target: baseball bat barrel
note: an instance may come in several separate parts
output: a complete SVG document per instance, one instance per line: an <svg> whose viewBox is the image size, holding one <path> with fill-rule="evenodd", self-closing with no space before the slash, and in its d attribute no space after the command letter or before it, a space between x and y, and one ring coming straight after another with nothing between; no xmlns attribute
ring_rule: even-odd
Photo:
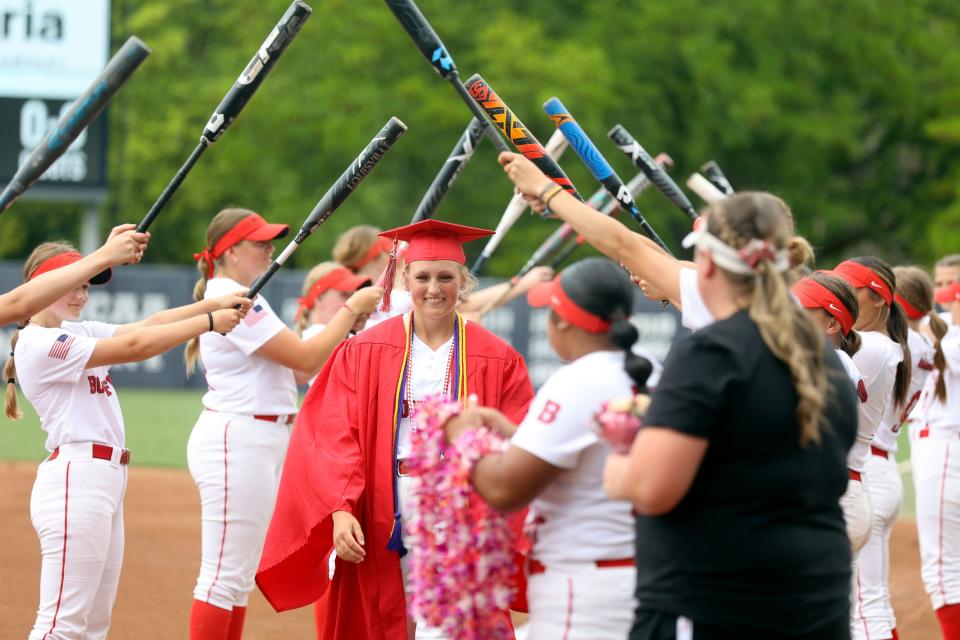
<svg viewBox="0 0 960 640"><path fill-rule="evenodd" d="M346 200L407 129L406 125L396 117L392 117L328 190L306 218L297 234L270 266L251 286L246 297L254 298L270 279L305 240L332 215L335 210Z"/></svg>
<svg viewBox="0 0 960 640"><path fill-rule="evenodd" d="M726 196L732 195L735 191L731 184L715 160L711 160L701 166L700 173L708 180L719 190Z"/></svg>
<svg viewBox="0 0 960 640"><path fill-rule="evenodd" d="M633 162L666 197L693 220L697 220L698 214L687 196L672 179L654 160L649 154L622 125L616 124L607 135Z"/></svg>
<svg viewBox="0 0 960 640"><path fill-rule="evenodd" d="M478 106L482 108L488 117L513 144L519 152L532 161L542 172L572 195L582 202L582 197L558 164L547 152L536 138L515 115L487 82L478 74L474 74L465 84L465 88Z"/></svg>
<svg viewBox="0 0 960 640"><path fill-rule="evenodd" d="M571 145L597 180L606 188L617 201L621 208L629 212L639 225L642 231L668 253L671 251L642 215L636 205L630 192L597 148L558 98L553 97L544 104L544 111L569 140Z"/></svg>
<svg viewBox="0 0 960 640"><path fill-rule="evenodd" d="M486 262L491 256L507 233L518 220L527 208L527 204L522 194L517 193L512 197L499 221L494 234L487 243L471 269L474 275L479 275ZM559 130L555 130L548 141L545 148L548 154L556 160L560 158L569 145L566 139Z"/></svg>
<svg viewBox="0 0 960 640"><path fill-rule="evenodd" d="M410 224L433 218L441 202L463 169L473 156L477 146L484 132L483 122L474 116L445 161L439 172L422 198L412 219Z"/></svg>
<svg viewBox="0 0 960 640"><path fill-rule="evenodd" d="M33 185L54 162L63 155L70 145L110 101L118 90L133 74L150 53L150 49L136 36L131 36L112 57L102 71L86 90L60 118L18 169L0 196L0 213L9 208L17 198Z"/></svg>
<svg viewBox="0 0 960 640"><path fill-rule="evenodd" d="M218 105L203 131L203 137L211 143L217 140L233 122L273 68L294 37L298 34L303 24L312 14L312 8L299 0L294 0L285 12L276 26L269 34L251 60Z"/></svg>
<svg viewBox="0 0 960 640"><path fill-rule="evenodd" d="M687 179L687 186L703 200L709 204L725 199L727 195L721 191L711 182L699 173L694 173Z"/></svg>
<svg viewBox="0 0 960 640"><path fill-rule="evenodd" d="M162 210L178 189L203 152L221 136L234 121L262 83L312 12L311 8L299 0L294 0L216 108L203 130L198 144L155 201L136 229L142 233L151 226Z"/></svg>
<svg viewBox="0 0 960 640"><path fill-rule="evenodd" d="M510 150L501 137L496 133L484 117L483 110L476 106L460 82L458 71L452 56L436 32L419 9L413 0L385 0L387 5L423 55L439 75L450 82L472 113L483 125L486 133L499 152Z"/></svg>

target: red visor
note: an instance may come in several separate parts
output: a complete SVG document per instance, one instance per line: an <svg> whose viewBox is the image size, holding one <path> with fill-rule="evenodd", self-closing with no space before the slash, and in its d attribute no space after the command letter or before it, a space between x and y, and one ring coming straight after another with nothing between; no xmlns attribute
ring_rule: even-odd
<svg viewBox="0 0 960 640"><path fill-rule="evenodd" d="M318 297L330 289L345 292L352 292L364 286L369 286L371 283L370 279L355 275L344 267L337 267L316 281L311 287L307 295L298 299L299 306L295 318L297 320L303 311L313 309Z"/></svg>
<svg viewBox="0 0 960 640"><path fill-rule="evenodd" d="M392 242L388 239L383 237L379 237L366 254L359 260L351 264L346 266L355 271L358 270L382 254L391 252Z"/></svg>
<svg viewBox="0 0 960 640"><path fill-rule="evenodd" d="M837 320L844 335L848 335L854 324L854 318L845 305L832 293L825 287L811 278L803 278L793 285L791 291L804 308L819 308L824 310Z"/></svg>
<svg viewBox="0 0 960 640"><path fill-rule="evenodd" d="M935 294L935 300L938 304L945 305L960 300L960 281L957 281L948 286L936 289Z"/></svg>
<svg viewBox="0 0 960 640"><path fill-rule="evenodd" d="M894 298L904 310L909 319L917 320L921 318L926 314L918 310L899 294L895 294Z"/></svg>
<svg viewBox="0 0 960 640"><path fill-rule="evenodd" d="M32 280L36 276L61 268L79 261L84 257L78 252L66 252L54 256L40 263L36 269L29 275L28 280ZM101 272L90 278L89 283L95 285L106 284L110 279L113 272L109 268Z"/></svg>
<svg viewBox="0 0 960 640"><path fill-rule="evenodd" d="M214 268L214 260L218 259L229 249L244 240L261 241L267 241L283 237L289 232L289 226L285 224L269 223L258 214L252 213L235 224L212 248L205 248L203 252L194 254L194 260L205 260L207 264L207 272L208 278L213 276Z"/></svg>
<svg viewBox="0 0 960 640"><path fill-rule="evenodd" d="M550 281L538 284L528 292L527 297L528 303L534 307L543 307L548 306L562 318L574 325L590 333L602 333L608 331L611 326L611 322L589 312L578 305L566 294L562 287L560 275Z"/></svg>
<svg viewBox="0 0 960 640"><path fill-rule="evenodd" d="M409 242L405 259L407 263L423 260L427 261L450 260L465 266L466 260L462 245L467 242L493 235L493 231L429 219L420 222L383 232L380 236L388 239Z"/></svg>
<svg viewBox="0 0 960 640"><path fill-rule="evenodd" d="M893 302L893 292L883 279L871 269L852 260L847 260L840 263L831 273L844 279L855 288L868 288L876 293L890 306Z"/></svg>

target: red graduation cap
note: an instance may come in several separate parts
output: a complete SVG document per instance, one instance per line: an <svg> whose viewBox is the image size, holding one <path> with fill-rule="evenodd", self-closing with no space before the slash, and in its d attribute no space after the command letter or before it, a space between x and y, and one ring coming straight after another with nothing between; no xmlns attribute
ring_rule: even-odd
<svg viewBox="0 0 960 640"><path fill-rule="evenodd" d="M431 261L440 260L450 260L465 266L466 260L462 245L467 242L494 235L494 231L429 219L409 225L382 232L380 236L395 241L405 241L409 244L405 258L407 263L423 260Z"/></svg>

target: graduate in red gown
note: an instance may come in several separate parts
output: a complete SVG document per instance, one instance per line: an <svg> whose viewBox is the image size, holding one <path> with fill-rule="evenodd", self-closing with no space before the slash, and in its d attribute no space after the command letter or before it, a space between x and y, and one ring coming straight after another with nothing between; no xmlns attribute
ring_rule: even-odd
<svg viewBox="0 0 960 640"><path fill-rule="evenodd" d="M468 394L478 394L480 404L497 408L515 422L521 421L534 394L523 358L511 346L477 324L464 322L455 306L475 282L466 267L462 243L492 234L486 230L428 220L380 234L392 240L409 242L403 279L413 298L414 310L363 332L337 347L306 396L291 438L276 505L256 579L267 600L279 611L302 607L323 598L320 639L401 640L408 639L402 536L406 487L405 458L409 452L410 413L416 401L439 391L461 400ZM328 557L335 548L337 557L334 578L329 580ZM416 637L437 637L420 628Z"/></svg>

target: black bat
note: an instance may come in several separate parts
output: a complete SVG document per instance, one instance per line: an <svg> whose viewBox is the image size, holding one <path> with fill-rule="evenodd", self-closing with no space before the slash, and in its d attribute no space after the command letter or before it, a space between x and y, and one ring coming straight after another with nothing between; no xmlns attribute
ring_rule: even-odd
<svg viewBox="0 0 960 640"><path fill-rule="evenodd" d="M459 74L451 54L413 0L385 0L387 5L410 36L421 52L441 77L449 81L466 104L476 119L482 123L485 132L500 153L509 151L507 144L493 129L485 117L483 111L472 99L459 79Z"/></svg>
<svg viewBox="0 0 960 640"><path fill-rule="evenodd" d="M667 246L642 215L636 205L630 192L594 144L558 98L553 97L544 104L544 110L570 142L571 146L577 153L594 176L609 192L617 201L622 209L626 210L636 220L642 231L670 255L672 254Z"/></svg>
<svg viewBox="0 0 960 640"><path fill-rule="evenodd" d="M325 222L356 188L388 151L407 128L405 124L395 117L391 117L379 132L323 196L307 217L296 235L262 275L252 284L246 297L253 298L296 250L319 226Z"/></svg>
<svg viewBox="0 0 960 640"><path fill-rule="evenodd" d="M705 177L726 196L730 196L736 192L724 174L715 160L710 160L701 167L700 172Z"/></svg>
<svg viewBox="0 0 960 640"><path fill-rule="evenodd" d="M199 143L162 192L138 226L137 231L142 232L147 230L176 191L204 151L219 138L234 121L261 84L312 12L311 8L299 0L294 0L215 110L202 132Z"/></svg>
<svg viewBox="0 0 960 640"><path fill-rule="evenodd" d="M441 202L467 163L471 159L484 132L484 123L475 117L470 122L462 135L448 156L436 177L424 195L412 219L411 224L427 219L433 218Z"/></svg>
<svg viewBox="0 0 960 640"><path fill-rule="evenodd" d="M122 85L128 80L143 61L150 54L150 50L137 36L131 36L114 55L100 74L79 98L60 118L16 172L0 196L0 213L9 208L15 200L34 184L43 174L68 148L84 129L103 109Z"/></svg>
<svg viewBox="0 0 960 640"><path fill-rule="evenodd" d="M622 125L616 124L607 135L634 163L665 196L693 220L697 220L698 214L690 200L672 179Z"/></svg>

